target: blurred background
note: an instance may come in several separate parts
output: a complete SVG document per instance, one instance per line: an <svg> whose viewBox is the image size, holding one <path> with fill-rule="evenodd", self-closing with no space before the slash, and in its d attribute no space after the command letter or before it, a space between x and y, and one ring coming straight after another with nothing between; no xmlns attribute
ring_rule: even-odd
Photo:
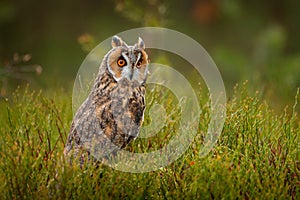
<svg viewBox="0 0 300 200"><path fill-rule="evenodd" d="M300 1L260 0L247 1L243 0L142 0L55 0L49 1L27 0L0 0L0 96L5 99L17 86L29 83L32 87L47 90L54 90L60 88L71 91L77 71L86 55L100 42L113 35L129 29L145 26L159 26L173 29L181 32L195 39L205 48L215 61L222 75L229 97L232 92L235 84L248 80L249 87L254 91L258 90L275 108L281 108L288 104L292 104L298 87L300 87Z"/></svg>

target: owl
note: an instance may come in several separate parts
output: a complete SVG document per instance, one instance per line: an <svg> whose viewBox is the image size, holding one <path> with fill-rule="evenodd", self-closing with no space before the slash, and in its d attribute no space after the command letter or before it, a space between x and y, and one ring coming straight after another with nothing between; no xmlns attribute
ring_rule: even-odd
<svg viewBox="0 0 300 200"><path fill-rule="evenodd" d="M111 41L112 49L104 56L97 75L89 95L79 108L74 117L71 126L64 151L65 156L69 158L79 158L81 164L85 159L97 161L115 154L119 150L123 148L138 136L143 120L145 108L145 85L148 72L148 55L145 51L145 45L143 40L139 37L137 43L132 46L127 45L119 36L113 36Z"/></svg>

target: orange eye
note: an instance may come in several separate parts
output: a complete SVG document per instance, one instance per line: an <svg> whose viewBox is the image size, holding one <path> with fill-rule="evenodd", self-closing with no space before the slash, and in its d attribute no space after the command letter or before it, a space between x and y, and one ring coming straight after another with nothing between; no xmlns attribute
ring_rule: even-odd
<svg viewBox="0 0 300 200"><path fill-rule="evenodd" d="M139 60L137 64L137 67L141 67L142 63L142 60Z"/></svg>
<svg viewBox="0 0 300 200"><path fill-rule="evenodd" d="M121 67L122 67L126 65L126 62L124 58L119 58L117 62L118 66Z"/></svg>

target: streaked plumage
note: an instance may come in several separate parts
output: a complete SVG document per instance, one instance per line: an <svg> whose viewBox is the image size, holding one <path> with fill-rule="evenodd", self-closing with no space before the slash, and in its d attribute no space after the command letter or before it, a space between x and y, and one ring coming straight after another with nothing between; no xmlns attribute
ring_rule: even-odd
<svg viewBox="0 0 300 200"><path fill-rule="evenodd" d="M79 157L83 162L85 153L97 160L106 157L129 144L134 139L138 136L139 131L142 124L145 107L145 83L148 72L148 54L144 51L145 47L141 37L135 45L129 46L115 35L112 39L112 48L105 56L100 66L99 71L91 91L88 97L80 107L74 117L64 152L67 157Z"/></svg>

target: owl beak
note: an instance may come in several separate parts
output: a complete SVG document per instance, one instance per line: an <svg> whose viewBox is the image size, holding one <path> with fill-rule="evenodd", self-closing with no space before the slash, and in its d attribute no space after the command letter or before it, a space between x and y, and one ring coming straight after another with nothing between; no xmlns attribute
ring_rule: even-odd
<svg viewBox="0 0 300 200"><path fill-rule="evenodd" d="M133 77L133 73L131 73L129 77L130 79L131 81Z"/></svg>
<svg viewBox="0 0 300 200"><path fill-rule="evenodd" d="M129 74L129 79L132 80L134 71L134 66L131 66L130 75Z"/></svg>

